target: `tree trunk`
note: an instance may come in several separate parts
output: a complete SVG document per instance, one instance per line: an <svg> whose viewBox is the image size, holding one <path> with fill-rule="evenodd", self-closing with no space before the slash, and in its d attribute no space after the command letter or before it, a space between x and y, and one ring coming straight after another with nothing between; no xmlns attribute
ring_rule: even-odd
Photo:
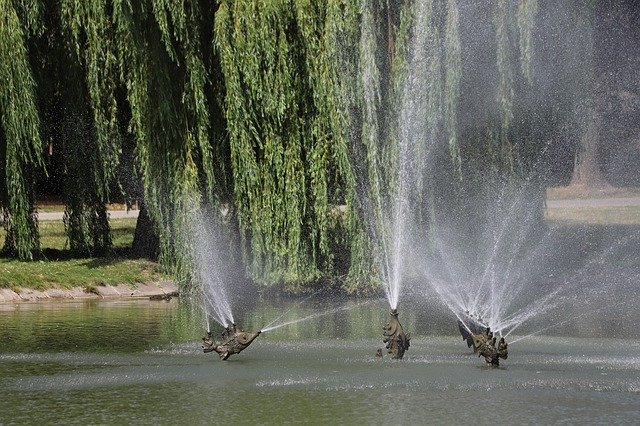
<svg viewBox="0 0 640 426"><path fill-rule="evenodd" d="M159 242L159 238L152 220L148 213L145 203L141 201L140 210L137 222L133 241L131 251L132 256L136 257L147 258L153 260L157 260L159 255L160 247Z"/></svg>
<svg viewBox="0 0 640 426"><path fill-rule="evenodd" d="M592 108L589 113L590 117L580 143L575 159L575 164L571 180L570 185L575 187L595 189L603 189L611 187L601 170L598 161L598 147L602 124L602 120L600 112L596 108Z"/></svg>

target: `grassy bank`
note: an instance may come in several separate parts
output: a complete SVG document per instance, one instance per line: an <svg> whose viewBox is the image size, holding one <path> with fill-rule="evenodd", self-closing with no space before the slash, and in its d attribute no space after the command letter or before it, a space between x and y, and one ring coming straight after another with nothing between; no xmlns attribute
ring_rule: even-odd
<svg viewBox="0 0 640 426"><path fill-rule="evenodd" d="M51 288L68 288L79 286L89 288L102 284L134 283L156 281L164 278L157 263L141 259L130 259L121 256L132 243L136 222L136 218L110 219L112 230L114 255L103 258L71 258L63 222L59 220L40 222L41 244L46 259L33 262L22 262L11 259L0 259L0 288L16 289L22 287L40 290ZM0 231L0 245L4 243L4 231Z"/></svg>
<svg viewBox="0 0 640 426"><path fill-rule="evenodd" d="M16 289L20 287L42 290L50 288L58 288L67 289L79 286L89 288L103 284L111 284L115 285L123 283L129 284L156 281L163 278L158 264L146 260L117 258L91 258L89 259L74 259L51 261L23 262L6 259L0 259L0 288Z"/></svg>

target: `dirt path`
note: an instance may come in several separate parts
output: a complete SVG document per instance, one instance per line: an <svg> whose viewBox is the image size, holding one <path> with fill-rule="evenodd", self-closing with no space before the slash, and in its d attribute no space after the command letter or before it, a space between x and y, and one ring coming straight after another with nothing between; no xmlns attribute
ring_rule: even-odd
<svg viewBox="0 0 640 426"><path fill-rule="evenodd" d="M149 298L153 296L168 297L174 294L178 291L178 287L173 281L163 280L164 281L146 283L111 285L99 285L93 286L90 290L83 287L76 287L68 289L50 289L41 291L27 288L12 289L0 288L0 303L31 302L50 300L77 300L100 299L119 299L142 298Z"/></svg>
<svg viewBox="0 0 640 426"><path fill-rule="evenodd" d="M137 218L139 214L139 210L111 210L107 212L109 213L109 218ZM62 220L63 218L64 212L41 212L37 214L40 221L57 220Z"/></svg>

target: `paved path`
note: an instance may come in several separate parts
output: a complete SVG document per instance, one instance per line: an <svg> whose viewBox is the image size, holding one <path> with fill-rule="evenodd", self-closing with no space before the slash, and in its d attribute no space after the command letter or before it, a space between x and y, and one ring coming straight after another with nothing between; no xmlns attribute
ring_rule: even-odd
<svg viewBox="0 0 640 426"><path fill-rule="evenodd" d="M548 208L573 208L596 207L613 207L640 206L640 197L620 197L618 198L598 198L547 200L546 204ZM139 214L139 210L112 210L108 212L110 218L137 218ZM38 214L39 221L56 220L62 220L64 212L42 212Z"/></svg>
<svg viewBox="0 0 640 426"><path fill-rule="evenodd" d="M594 207L617 207L636 206L640 206L640 197L621 197L619 198L600 198L578 199L571 199L549 200L546 203L548 208L571 208Z"/></svg>
<svg viewBox="0 0 640 426"><path fill-rule="evenodd" d="M139 214L139 210L130 210L128 211L124 210L112 210L108 212L110 218L137 218ZM40 212L38 215L38 219L41 221L54 220L62 220L64 213L62 212Z"/></svg>

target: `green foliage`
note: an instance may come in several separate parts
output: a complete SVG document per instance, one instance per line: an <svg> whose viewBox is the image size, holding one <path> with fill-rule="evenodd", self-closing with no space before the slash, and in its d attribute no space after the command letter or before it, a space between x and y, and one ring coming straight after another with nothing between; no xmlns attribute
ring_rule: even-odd
<svg viewBox="0 0 640 426"><path fill-rule="evenodd" d="M424 134L411 153L417 160L442 151L452 160L450 169L432 167L417 179L412 195L421 210L425 205L434 215L434 186L452 177L460 187L471 156L464 150L480 150L496 173L514 173L522 133L515 127L521 76L532 86L533 37L538 0L495 0L488 19L496 39L486 42L493 45L496 86L492 88L488 119L464 142L459 121L462 108L461 88L464 82L462 23L458 0L401 1L313 0L222 0L216 3L197 0L63 0L45 5L37 0L0 0L0 161L0 200L9 231L4 244L21 258L30 258L39 245L33 206L33 170L42 166L39 104L46 120L43 135L64 153L65 222L70 248L87 254L107 250L113 245L105 204L117 183L124 139L135 141L135 164L143 182L145 200L161 237L162 261L173 274L187 283L194 269L192 216L206 206L225 235L223 251L233 252L233 232L237 226L247 275L265 285L283 284L294 292L317 280L327 284L339 276L347 292L376 289L375 277L383 257L378 242L389 238L388 220L398 176L400 106L409 74L416 72L426 80ZM30 64L27 46L39 46ZM221 210L231 211L223 221Z"/></svg>
<svg viewBox="0 0 640 426"><path fill-rule="evenodd" d="M460 94L460 82L462 70L461 57L461 51L459 35L459 22L457 0L447 0L446 9L446 24L444 40L445 64L445 109L444 111L446 130L448 134L448 144L451 158L453 159L457 173L461 178L461 157L458 139L458 132L457 113Z"/></svg>
<svg viewBox="0 0 640 426"><path fill-rule="evenodd" d="M522 73L529 83L532 80L533 45L532 41L538 9L538 0L522 0L518 3L517 16L517 21L519 33L519 39L520 61Z"/></svg>
<svg viewBox="0 0 640 426"><path fill-rule="evenodd" d="M497 0L496 12L495 13L497 63L498 69L498 87L496 96L500 115L500 122L495 140L498 145L498 155L496 158L498 161L498 167L503 167L512 171L514 167L514 152L512 140L509 137L509 129L513 118L514 90L514 85L512 49L513 38L512 2L508 0Z"/></svg>
<svg viewBox="0 0 640 426"><path fill-rule="evenodd" d="M295 25L295 11L289 1L256 2L252 1L222 2L217 12L215 23L216 44L220 57L226 86L225 107L231 144L231 160L234 178L235 199L240 227L252 253L245 253L249 272L253 279L271 284L284 281L294 283L313 280L320 275L314 257L316 247L326 251L326 241L319 247L326 231L323 221L326 214L326 177L318 174L318 167L313 177L309 175L306 161L315 155L322 162L323 140L315 142L316 148L308 149L313 143L306 120L311 118L311 108L306 81L302 79L305 63L301 53L304 47ZM315 205L309 203L309 191L319 200ZM313 219L321 216L320 228L312 225ZM315 229L316 233L304 233L304 228ZM314 214L313 207L325 209Z"/></svg>
<svg viewBox="0 0 640 426"><path fill-rule="evenodd" d="M0 0L0 83L0 146L0 202L4 215L4 225L8 235L5 240L4 251L13 253L23 260L32 259L34 254L40 249L34 205L33 168L42 165L42 141L40 135L40 121L34 91L34 82L29 63L25 32L12 2L8 0ZM30 15L26 20L31 28L37 27L37 14Z"/></svg>

